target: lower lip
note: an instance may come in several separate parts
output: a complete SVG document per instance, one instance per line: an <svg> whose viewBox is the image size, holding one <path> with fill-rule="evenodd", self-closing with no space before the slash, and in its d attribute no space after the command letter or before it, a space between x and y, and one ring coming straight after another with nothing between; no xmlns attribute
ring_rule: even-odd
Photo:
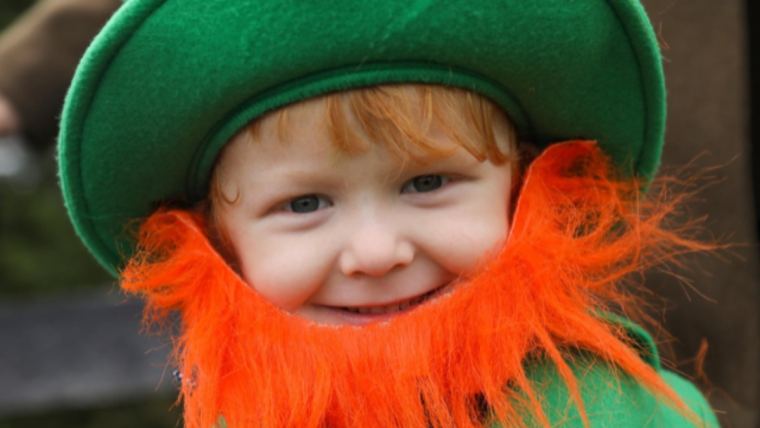
<svg viewBox="0 0 760 428"><path fill-rule="evenodd" d="M377 314L365 314L352 312L338 309L328 308L327 309L332 316L335 324L356 325L364 325L373 323L386 321L393 318L398 315L405 313L414 308L410 307L404 310L393 312Z"/></svg>
<svg viewBox="0 0 760 428"><path fill-rule="evenodd" d="M408 312L428 302L434 298L440 295L442 291L448 288L448 284L431 291L425 299L418 303L401 310L382 313L358 313L331 307L322 307L330 316L332 323L336 324L357 325L365 325L371 323L386 321L400 315Z"/></svg>

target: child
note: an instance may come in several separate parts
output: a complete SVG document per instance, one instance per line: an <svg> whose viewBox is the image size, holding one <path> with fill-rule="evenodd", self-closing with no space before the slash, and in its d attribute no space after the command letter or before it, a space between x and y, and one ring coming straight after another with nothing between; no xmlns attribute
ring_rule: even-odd
<svg viewBox="0 0 760 428"><path fill-rule="evenodd" d="M182 320L175 350L181 373L187 427L239 426L714 426L716 418L693 385L660 367L656 349L649 335L623 316L636 313L637 302L619 286L621 278L675 252L701 247L661 228L662 219L673 207L669 201L641 201L640 190L656 170L662 141L664 102L660 59L648 21L638 2L499 1L273 2L226 2L215 0L129 0L93 44L78 71L64 110L60 148L61 180L67 206L80 236L103 265L121 277L124 289L146 296L149 321L160 321L175 310ZM533 161L519 155L518 138L547 148ZM137 240L128 232L138 223Z"/></svg>

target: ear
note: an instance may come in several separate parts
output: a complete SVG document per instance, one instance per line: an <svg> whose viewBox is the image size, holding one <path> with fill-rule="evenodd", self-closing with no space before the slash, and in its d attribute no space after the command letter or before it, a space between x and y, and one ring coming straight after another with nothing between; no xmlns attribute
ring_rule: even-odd
<svg viewBox="0 0 760 428"><path fill-rule="evenodd" d="M512 222L515 210L521 191L525 174L533 161L535 159L539 156L543 149L533 142L523 141L519 141L517 145L518 160L517 165L512 176L512 182L510 198L510 208L509 223L512 224Z"/></svg>
<svg viewBox="0 0 760 428"><path fill-rule="evenodd" d="M190 211L194 213L204 220L204 232L212 246L216 251L238 275L241 275L240 266L234 246L231 240L227 229L219 217L218 207L215 207L214 201L210 198L206 198L195 205Z"/></svg>
<svg viewBox="0 0 760 428"><path fill-rule="evenodd" d="M543 149L534 143L525 141L519 141L518 144L518 149L520 172L521 175L526 171L528 167L532 162L541 152Z"/></svg>

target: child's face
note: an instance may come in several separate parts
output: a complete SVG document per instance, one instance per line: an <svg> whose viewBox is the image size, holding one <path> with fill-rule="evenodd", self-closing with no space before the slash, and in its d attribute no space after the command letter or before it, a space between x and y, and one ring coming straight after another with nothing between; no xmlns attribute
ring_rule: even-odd
<svg viewBox="0 0 760 428"><path fill-rule="evenodd" d="M273 304L296 315L324 324L361 324L389 318L409 310L472 271L486 257L499 248L507 236L512 172L509 161L497 166L488 160L480 162L459 146L449 158L430 158L427 165L413 160L401 161L380 144L371 144L365 152L350 155L335 148L324 125L325 104L316 99L288 109L287 133L278 132L277 115L269 115L260 121L255 142L248 133L241 133L228 144L218 166L219 191L234 202L216 203L215 216L235 254L243 279ZM455 145L433 127L428 135L444 146Z"/></svg>

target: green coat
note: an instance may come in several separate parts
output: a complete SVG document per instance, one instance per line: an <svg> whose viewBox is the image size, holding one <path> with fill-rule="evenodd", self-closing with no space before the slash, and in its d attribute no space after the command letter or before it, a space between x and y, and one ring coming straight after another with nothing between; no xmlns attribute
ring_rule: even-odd
<svg viewBox="0 0 760 428"><path fill-rule="evenodd" d="M674 428L695 426L677 412L662 402L657 400L634 380L590 354L578 353L570 363L576 375L591 428ZM537 394L544 403L544 409L553 427L570 428L583 428L583 422L556 368L545 361L538 360L527 363L526 368L529 378L533 381ZM642 358L658 371L662 377L703 422L696 427L719 427L716 417L705 398L694 385L682 377L661 368L658 351L651 336L639 326L627 320L608 315L604 317L622 325L639 346ZM540 426L527 416L527 426ZM222 419L216 428L228 428ZM492 423L489 428L499 428L499 423Z"/></svg>
<svg viewBox="0 0 760 428"><path fill-rule="evenodd" d="M578 379L582 397L591 428L611 427L620 428L661 427L691 427L695 426L675 410L655 398L634 380L589 354L579 353L570 363ZM639 346L640 353L643 359L656 369L667 383L695 413L704 422L697 427L719 427L717 419L705 398L694 385L682 377L661 367L658 351L651 336L639 326L627 320L608 316L613 321L622 325ZM527 364L528 377L533 380L537 393L544 403L544 409L553 427L574 428L583 426L582 420L569 395L568 391L555 367L545 362L538 361Z"/></svg>
<svg viewBox="0 0 760 428"><path fill-rule="evenodd" d="M657 400L632 379L593 359L584 357L575 361L573 367L578 378L585 408L592 428L601 427L631 428L650 427L690 427L695 426L677 412L663 403ZM538 386L538 393L545 403L545 409L553 427L574 428L583 426L582 420L556 370L547 364L531 367L530 376ZM704 423L696 426L718 427L718 422L708 403L695 386L683 378L669 371L660 369L659 372L663 378Z"/></svg>

